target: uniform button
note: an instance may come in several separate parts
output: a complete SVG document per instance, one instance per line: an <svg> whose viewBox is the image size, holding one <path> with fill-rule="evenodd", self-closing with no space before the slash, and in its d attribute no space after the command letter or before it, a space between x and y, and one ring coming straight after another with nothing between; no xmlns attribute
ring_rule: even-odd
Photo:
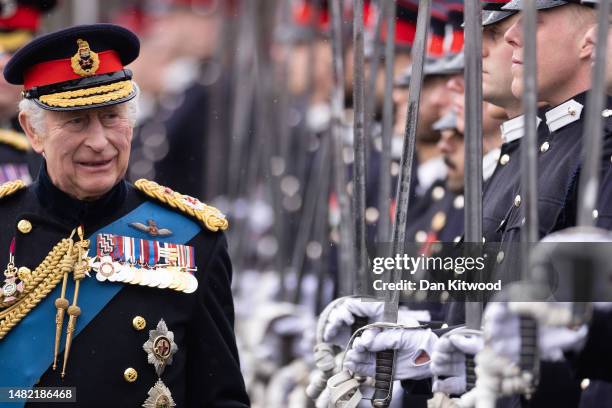
<svg viewBox="0 0 612 408"><path fill-rule="evenodd" d="M520 195L516 195L515 200L514 198L514 203L515 207L519 207L521 203L521 199L522 200Z"/></svg>
<svg viewBox="0 0 612 408"><path fill-rule="evenodd" d="M445 329L448 328L448 324L447 323L443 323L441 326L441 329Z"/></svg>
<svg viewBox="0 0 612 408"><path fill-rule="evenodd" d="M444 188L440 186L436 186L432 191L432 198L437 201L441 200L444 196L445 195L445 191Z"/></svg>
<svg viewBox="0 0 612 408"><path fill-rule="evenodd" d="M500 264L503 262L505 255L503 251L499 251L497 255L497 263L501 263Z"/></svg>
<svg viewBox="0 0 612 408"><path fill-rule="evenodd" d="M597 219L598 217L598 210L596 209L594 209L592 214L593 218L593 219Z"/></svg>
<svg viewBox="0 0 612 408"><path fill-rule="evenodd" d="M379 218L379 212L377 208L373 207L367 207L365 211L365 219L368 224L372 224L377 222Z"/></svg>
<svg viewBox="0 0 612 408"><path fill-rule="evenodd" d="M124 372L124 378L127 382L132 383L136 381L138 376L138 375L137 371L133 368L129 367Z"/></svg>
<svg viewBox="0 0 612 408"><path fill-rule="evenodd" d="M18 222L17 227L20 232L24 234L28 234L32 229L32 225L30 221L23 219Z"/></svg>
<svg viewBox="0 0 612 408"><path fill-rule="evenodd" d="M507 154L505 154L501 156L499 162L502 166L506 165L510 160L510 156Z"/></svg>
<svg viewBox="0 0 612 408"><path fill-rule="evenodd" d="M582 390L585 390L590 384L590 379L586 378L582 380L580 385Z"/></svg>
<svg viewBox="0 0 612 408"><path fill-rule="evenodd" d="M18 268L18 275L19 279L23 281L28 280L31 276L31 270L28 268L23 266Z"/></svg>
<svg viewBox="0 0 612 408"><path fill-rule="evenodd" d="M571 116L576 116L577 112L575 108L571 107L569 107L568 110L568 114Z"/></svg>
<svg viewBox="0 0 612 408"><path fill-rule="evenodd" d="M541 152L544 153L548 151L550 147L550 145L548 141L545 141L545 142L541 144L540 149Z"/></svg>
<svg viewBox="0 0 612 408"><path fill-rule="evenodd" d="M141 316L135 316L132 321L133 328L139 331L144 329L146 326L146 320Z"/></svg>
<svg viewBox="0 0 612 408"><path fill-rule="evenodd" d="M462 195L458 195L455 199L453 203L453 204L456 209L460 209L464 208L464 196Z"/></svg>
<svg viewBox="0 0 612 408"><path fill-rule="evenodd" d="M390 168L390 175L394 177L399 175L400 167L400 165L396 162L392 162Z"/></svg>
<svg viewBox="0 0 612 408"><path fill-rule="evenodd" d="M453 240L454 243L459 243L461 239L461 236L456 236Z"/></svg>
<svg viewBox="0 0 612 408"><path fill-rule="evenodd" d="M427 238L427 234L426 232L421 230L422 231L418 231L415 235L415 241L419 243L421 243L425 242Z"/></svg>
<svg viewBox="0 0 612 408"><path fill-rule="evenodd" d="M440 211L434 215L432 219L431 226L432 230L437 231L439 231L443 229L446 223L446 215L444 212Z"/></svg>

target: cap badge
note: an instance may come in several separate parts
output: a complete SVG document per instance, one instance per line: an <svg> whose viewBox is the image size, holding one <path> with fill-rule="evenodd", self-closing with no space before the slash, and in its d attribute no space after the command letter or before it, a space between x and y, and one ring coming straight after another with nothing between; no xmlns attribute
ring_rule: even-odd
<svg viewBox="0 0 612 408"><path fill-rule="evenodd" d="M71 67L75 73L81 76L90 76L95 74L99 67L100 63L98 54L91 50L87 41L80 39L77 40L78 49L77 53L71 57Z"/></svg>

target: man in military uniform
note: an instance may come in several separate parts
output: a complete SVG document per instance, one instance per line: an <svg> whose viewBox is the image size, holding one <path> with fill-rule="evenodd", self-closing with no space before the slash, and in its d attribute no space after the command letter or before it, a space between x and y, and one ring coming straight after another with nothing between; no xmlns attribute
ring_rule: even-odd
<svg viewBox="0 0 612 408"><path fill-rule="evenodd" d="M576 221L576 212L584 120L586 93L590 85L590 77L592 46L587 40L589 28L595 24L595 16L592 10L584 6L560 1L537 1L536 6L540 10L537 35L538 51L538 99L549 104L541 116L543 122L538 132L539 153L538 160L538 211L540 236L574 225ZM577 382L566 363L543 358L541 380L532 404L553 404L557 406L576 406L578 394ZM522 59L523 43L521 19L517 18L505 29L504 38L513 49L512 62L512 91L515 97L520 98L523 84ZM508 210L497 230L502 241L518 241L522 224L520 183L518 179L512 183L517 186L511 203L506 204ZM509 336L508 332L502 334L491 325L485 324L485 330L490 330L491 341L496 341ZM497 305L492 305L487 309L489 320L493 321L505 315ZM510 246L499 251L497 261L501 264L508 264ZM505 6L503 10L520 11L523 2L516 0ZM603 170L610 167L610 152L603 156ZM606 122L604 146L609 145L610 125ZM557 44L563 49L554 49ZM610 107L610 99L605 104Z"/></svg>
<svg viewBox="0 0 612 408"><path fill-rule="evenodd" d="M0 76L0 183L20 179L29 184L37 170L39 163L38 156L31 153L29 144L19 125L16 114L21 91L20 87L8 83ZM55 6L56 0L35 1L31 0L21 0L17 1L8 1L0 3L0 69L3 69L13 53L20 47L24 45L33 37L39 26L42 12L47 12Z"/></svg>
<svg viewBox="0 0 612 408"><path fill-rule="evenodd" d="M19 120L34 150L45 158L36 182L27 188L20 180L0 185L0 262L6 266L0 299L0 385L21 388L59 386L76 388L76 406L202 407L206 406L245 407L249 404L241 374L233 329L234 313L230 288L232 271L224 234L228 222L217 209L150 181L140 180L133 185L124 181L135 117L137 88L130 71L123 67L138 57L139 39L127 29L107 24L73 27L40 37L18 51L3 70L7 82L24 86L24 98L20 104Z"/></svg>

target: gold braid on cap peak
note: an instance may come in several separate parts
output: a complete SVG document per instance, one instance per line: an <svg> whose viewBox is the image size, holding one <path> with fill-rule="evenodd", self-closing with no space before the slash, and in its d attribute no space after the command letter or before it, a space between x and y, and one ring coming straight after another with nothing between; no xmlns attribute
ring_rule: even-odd
<svg viewBox="0 0 612 408"><path fill-rule="evenodd" d="M226 230L228 227L228 222L224 215L215 207L209 206L190 196L181 194L154 182L144 179L139 179L134 184L137 189L149 196L198 220L203 226L212 231Z"/></svg>
<svg viewBox="0 0 612 408"><path fill-rule="evenodd" d="M10 181L0 185L0 199L9 196L22 189L26 188L26 184L21 180L13 180L15 181Z"/></svg>
<svg viewBox="0 0 612 408"><path fill-rule="evenodd" d="M40 96L39 101L49 106L60 107L66 107L83 106L104 103L114 100L120 99L129 96L133 91L133 84L131 80L126 80L104 85L88 88L62 92Z"/></svg>
<svg viewBox="0 0 612 408"><path fill-rule="evenodd" d="M0 129L0 143L8 145L18 150L23 151L28 151L30 148L30 144L27 138L24 134L11 130Z"/></svg>

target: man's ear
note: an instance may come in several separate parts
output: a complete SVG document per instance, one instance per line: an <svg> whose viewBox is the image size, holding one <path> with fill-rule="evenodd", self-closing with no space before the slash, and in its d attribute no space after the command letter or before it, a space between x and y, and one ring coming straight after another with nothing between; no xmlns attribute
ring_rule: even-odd
<svg viewBox="0 0 612 408"><path fill-rule="evenodd" d="M585 59L594 60L596 42L597 34L597 25L592 25L585 33L581 41L580 51L579 55L581 59Z"/></svg>
<svg viewBox="0 0 612 408"><path fill-rule="evenodd" d="M18 120L30 143L34 151L38 153L38 154L42 154L44 150L43 147L42 138L33 127L31 123L30 119L26 113L20 112L18 116Z"/></svg>

